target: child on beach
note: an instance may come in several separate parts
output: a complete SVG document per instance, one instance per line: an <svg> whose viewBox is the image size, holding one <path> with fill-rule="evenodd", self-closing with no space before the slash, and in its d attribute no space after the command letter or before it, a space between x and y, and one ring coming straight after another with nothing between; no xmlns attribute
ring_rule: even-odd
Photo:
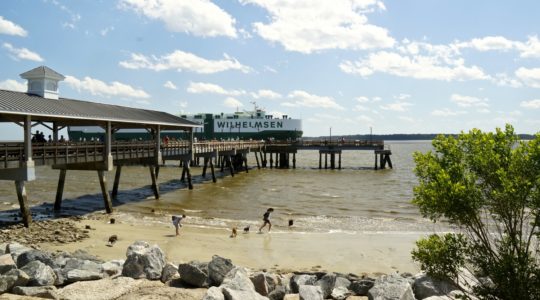
<svg viewBox="0 0 540 300"><path fill-rule="evenodd" d="M264 223L263 224L259 229L259 233L268 223L269 227L268 231L270 231L272 226L272 225L269 218L270 217L270 213L271 213L275 210L272 208L268 208L266 212L264 213L263 218Z"/></svg>
<svg viewBox="0 0 540 300"><path fill-rule="evenodd" d="M179 227L182 227L181 222L186 216L184 213L182 216L172 216L172 222L175 227L176 232L176 236L180 235L179 234Z"/></svg>

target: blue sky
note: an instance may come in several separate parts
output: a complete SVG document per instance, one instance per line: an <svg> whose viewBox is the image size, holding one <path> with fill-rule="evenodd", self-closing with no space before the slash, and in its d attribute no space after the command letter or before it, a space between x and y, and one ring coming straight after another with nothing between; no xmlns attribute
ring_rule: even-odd
<svg viewBox="0 0 540 300"><path fill-rule="evenodd" d="M171 113L227 112L252 109L253 101L275 116L284 114L303 120L304 136L327 135L331 126L333 135L366 133L373 127L373 133L455 133L473 128L492 130L509 122L521 133L537 133L540 127L540 1L517 1L412 0L406 1L350 0L89 0L2 0L0 4L0 88L26 91L25 83L18 74L44 64L67 77L60 85L60 97L71 98L164 111Z"/></svg>

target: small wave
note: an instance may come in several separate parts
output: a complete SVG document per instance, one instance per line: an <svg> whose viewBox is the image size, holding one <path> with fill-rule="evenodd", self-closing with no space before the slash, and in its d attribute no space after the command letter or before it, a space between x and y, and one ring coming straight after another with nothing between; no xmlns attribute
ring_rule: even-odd
<svg viewBox="0 0 540 300"><path fill-rule="evenodd" d="M187 209L183 209L184 212L189 213L200 213L204 211L202 210L195 210Z"/></svg>

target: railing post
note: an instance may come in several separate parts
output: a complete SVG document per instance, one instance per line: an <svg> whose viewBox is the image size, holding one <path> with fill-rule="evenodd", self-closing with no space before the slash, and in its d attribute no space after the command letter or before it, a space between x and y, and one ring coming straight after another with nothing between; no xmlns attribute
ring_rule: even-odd
<svg viewBox="0 0 540 300"><path fill-rule="evenodd" d="M104 158L106 169L107 171L111 171L113 168L113 159L111 150L112 148L112 125L110 121L108 121L106 125L105 131L104 146Z"/></svg>

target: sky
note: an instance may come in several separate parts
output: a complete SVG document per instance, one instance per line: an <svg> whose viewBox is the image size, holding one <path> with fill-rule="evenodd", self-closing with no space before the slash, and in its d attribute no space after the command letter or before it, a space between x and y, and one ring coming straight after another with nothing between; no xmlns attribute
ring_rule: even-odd
<svg viewBox="0 0 540 300"><path fill-rule="evenodd" d="M0 5L0 89L26 91L26 84L19 74L44 64L67 77L59 84L61 97L163 111L176 114L233 112L239 110L252 110L254 103L276 117L283 115L303 120L304 136L363 134L422 133L457 133L475 128L489 132L510 122L519 134L540 132L540 1L458 0L193 0L1 0ZM8 136L10 131L2 130L0 138Z"/></svg>

